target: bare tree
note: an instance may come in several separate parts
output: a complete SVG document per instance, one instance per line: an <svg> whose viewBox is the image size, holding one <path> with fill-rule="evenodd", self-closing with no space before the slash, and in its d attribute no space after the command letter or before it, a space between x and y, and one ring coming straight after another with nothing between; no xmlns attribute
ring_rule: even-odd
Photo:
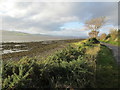
<svg viewBox="0 0 120 90"><path fill-rule="evenodd" d="M97 18L94 18L85 22L85 25L89 31L90 30L92 31L89 33L90 37L97 37L97 36L99 32L98 30L104 25L105 21L105 17L101 17Z"/></svg>

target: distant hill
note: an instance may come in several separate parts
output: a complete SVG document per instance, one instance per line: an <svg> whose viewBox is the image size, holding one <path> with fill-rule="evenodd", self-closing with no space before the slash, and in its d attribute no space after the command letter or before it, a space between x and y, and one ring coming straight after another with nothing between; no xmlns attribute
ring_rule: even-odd
<svg viewBox="0 0 120 90"><path fill-rule="evenodd" d="M39 34L31 34L20 32L14 31L10 31L0 30L0 33L2 33L2 36L0 34L1 39L2 38L2 42L27 42L40 41L53 40L57 40L70 39L74 37L64 37L60 36L62 37L58 36L54 36Z"/></svg>
<svg viewBox="0 0 120 90"><path fill-rule="evenodd" d="M12 31L0 30L0 33L2 33L2 35L7 35L11 36L16 35L21 35L19 36L24 35L30 35L30 34L22 32L14 31Z"/></svg>

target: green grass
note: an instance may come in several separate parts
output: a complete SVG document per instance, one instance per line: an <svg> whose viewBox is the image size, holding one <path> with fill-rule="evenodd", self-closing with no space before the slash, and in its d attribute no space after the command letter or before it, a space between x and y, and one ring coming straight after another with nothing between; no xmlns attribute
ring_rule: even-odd
<svg viewBox="0 0 120 90"><path fill-rule="evenodd" d="M111 50L107 47L103 45L101 45L100 49L101 47L101 49L98 55L97 62L98 64L103 65L111 65L111 64L115 65L115 58L114 58Z"/></svg>
<svg viewBox="0 0 120 90"><path fill-rule="evenodd" d="M120 42L110 41L107 42L107 43L118 46L120 46Z"/></svg>
<svg viewBox="0 0 120 90"><path fill-rule="evenodd" d="M119 78L118 74L119 70L120 70L116 64L115 58L113 56L112 51L108 48L106 46L102 45L101 48L100 52L98 54L97 59L96 70L97 68L96 75L96 79L98 88L118 88L118 85L120 85L119 83L118 76Z"/></svg>
<svg viewBox="0 0 120 90"><path fill-rule="evenodd" d="M120 42L115 41L111 41L99 40L102 42L108 43L116 46L120 46Z"/></svg>

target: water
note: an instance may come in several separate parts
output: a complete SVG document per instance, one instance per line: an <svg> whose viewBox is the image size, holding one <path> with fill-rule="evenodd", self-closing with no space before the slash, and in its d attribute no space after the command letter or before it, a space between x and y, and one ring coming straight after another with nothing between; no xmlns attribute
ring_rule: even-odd
<svg viewBox="0 0 120 90"><path fill-rule="evenodd" d="M55 37L45 36L31 36L33 35L29 36L30 35L26 36L3 36L2 38L2 42L29 42L42 41L55 40L61 40L66 38Z"/></svg>
<svg viewBox="0 0 120 90"><path fill-rule="evenodd" d="M13 49L15 50L9 49L11 50L4 50L3 49L2 54L12 53L17 52L27 51L29 50L23 50Z"/></svg>

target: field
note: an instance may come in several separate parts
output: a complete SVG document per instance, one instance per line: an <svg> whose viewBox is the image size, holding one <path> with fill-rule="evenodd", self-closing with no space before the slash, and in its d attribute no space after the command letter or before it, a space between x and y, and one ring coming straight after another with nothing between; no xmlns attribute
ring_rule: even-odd
<svg viewBox="0 0 120 90"><path fill-rule="evenodd" d="M41 44L41 42L32 43L25 45L30 47L32 46L34 47L31 53L27 50L28 53L26 54L22 52L24 54L20 54L20 58L22 55L26 57L24 57L18 60L14 60L19 56L15 56L19 54L13 54L15 58L13 58L9 60L11 58L6 55L3 57L3 65L2 72L3 70L2 77L2 83L3 90L11 89L32 88L39 88L44 90L46 88L50 88L51 90L59 88L68 88L72 89L77 88L118 88L119 84L118 80L119 78L118 70L119 70L117 66L114 58L110 49L104 45L100 44L99 41L94 38L93 39L79 40L73 40L54 42L56 41L46 45L44 42L43 48ZM53 55L43 56L42 60L39 56L39 51L42 52L45 50L54 50L52 49L61 45L65 46L63 47L59 48L58 52L55 48L55 52L51 54ZM10 43L6 43L7 45ZM6 48L10 48L12 47L8 47ZM44 49L39 48L41 47ZM21 47L24 48L26 47Z"/></svg>

